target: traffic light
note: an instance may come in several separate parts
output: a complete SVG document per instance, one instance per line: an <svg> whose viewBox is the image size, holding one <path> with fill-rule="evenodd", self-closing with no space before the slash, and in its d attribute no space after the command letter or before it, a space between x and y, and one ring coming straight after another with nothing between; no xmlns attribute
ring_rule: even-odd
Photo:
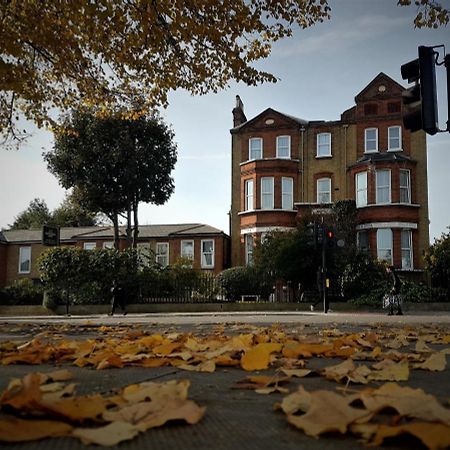
<svg viewBox="0 0 450 450"><path fill-rule="evenodd" d="M403 116L403 123L405 128L413 132L423 129L428 134L433 135L437 133L439 129L438 119L437 96L435 67L437 54L432 47L420 46L418 49L418 58L401 66L401 74L403 79L407 79L409 83L415 82L415 85L403 92L403 103L407 111Z"/></svg>
<svg viewBox="0 0 450 450"><path fill-rule="evenodd" d="M325 228L324 225L319 223L320 224L316 224L316 241L318 246L322 246L324 241Z"/></svg>
<svg viewBox="0 0 450 450"><path fill-rule="evenodd" d="M315 248L317 245L317 224L314 222L309 222L306 226L306 232L307 240L308 244L312 244Z"/></svg>
<svg viewBox="0 0 450 450"><path fill-rule="evenodd" d="M336 239L334 231L332 229L328 229L326 232L326 244L328 248L333 249L336 245Z"/></svg>

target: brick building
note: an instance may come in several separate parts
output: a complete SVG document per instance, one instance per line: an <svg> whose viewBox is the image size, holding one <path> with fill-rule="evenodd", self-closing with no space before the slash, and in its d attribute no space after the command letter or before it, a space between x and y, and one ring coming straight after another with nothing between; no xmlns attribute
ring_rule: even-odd
<svg viewBox="0 0 450 450"><path fill-rule="evenodd" d="M423 265L422 256L429 244L426 140L424 132L411 133L402 127L402 92L405 88L383 73L379 73L355 98L355 105L343 113L338 121L309 121L290 116L269 108L250 120L246 118L242 101L238 96L233 112L232 149L231 263L234 267L251 261L255 239L273 229L289 230L295 228L301 216L326 210L333 202L346 199L355 199L357 206L357 240L359 246L404 271L421 271Z"/></svg>
<svg viewBox="0 0 450 450"><path fill-rule="evenodd" d="M156 261L163 267L175 263L178 258L185 257L193 259L195 267L205 271L218 273L229 266L229 237L221 231L208 225L197 224L145 225L139 227L139 235L138 248L150 255L154 255ZM0 232L0 288L10 285L16 280L23 278L39 279L39 272L37 262L40 255L49 247L42 246L42 229L33 230L10 230ZM71 228L67 227L60 230L60 242L62 246L76 246L89 250L114 247L113 227L89 227ZM121 228L120 239L120 248L124 249L126 245L125 229Z"/></svg>

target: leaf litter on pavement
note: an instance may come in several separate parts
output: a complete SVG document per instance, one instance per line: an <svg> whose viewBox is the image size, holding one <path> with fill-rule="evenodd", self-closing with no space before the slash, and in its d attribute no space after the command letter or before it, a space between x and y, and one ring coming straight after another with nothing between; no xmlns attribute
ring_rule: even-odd
<svg viewBox="0 0 450 450"><path fill-rule="evenodd" d="M381 445L386 439L406 435L414 436L430 449L442 449L450 446L444 435L450 436L449 408L430 395L398 384L407 381L414 370L435 372L445 370L450 338L448 331L430 326L418 328L387 328L380 326L359 332L346 332L335 327L327 329L308 329L303 324L287 332L278 325L263 327L242 324L218 325L212 329L181 332L174 328L157 333L151 333L139 327L115 326L95 326L88 324L79 327L63 326L41 327L33 338L26 340L22 338L0 343L0 361L1 365L20 364L52 364L104 370L111 368L142 367L148 369L169 366L179 370L210 373L222 368L239 368L249 373L271 369L276 375L251 375L230 387L237 389L250 389L259 394L287 394L278 408L285 412L288 422L310 436L317 437L329 433L349 434L360 438L369 446ZM131 439L140 433L173 420L182 420L190 424L198 423L206 410L187 398L188 380L162 383L143 383L126 387L114 394L89 396L78 396L69 371L63 369L49 374L30 373L21 380L13 380L0 397L0 441L33 440L58 436L73 436L88 444L109 446ZM305 377L320 377L339 384L338 392L325 389L309 392L301 385L295 391L294 378L298 382ZM31 424L24 433L24 420ZM321 361L320 367L314 367L314 361ZM19 326L14 330L21 335Z"/></svg>

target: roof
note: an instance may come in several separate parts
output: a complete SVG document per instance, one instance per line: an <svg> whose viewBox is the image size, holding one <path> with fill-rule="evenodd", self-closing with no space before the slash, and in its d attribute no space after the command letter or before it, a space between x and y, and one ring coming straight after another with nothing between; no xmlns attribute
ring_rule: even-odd
<svg viewBox="0 0 450 450"><path fill-rule="evenodd" d="M365 94L371 90L373 86L379 83L385 83L394 87L396 91L401 93L405 88L383 72L380 72L376 77L363 88L361 92L358 93L355 97L355 102L357 103L364 98Z"/></svg>
<svg viewBox="0 0 450 450"><path fill-rule="evenodd" d="M416 162L411 157L406 156L400 152L386 152L378 153L374 153L366 154L349 167L354 167L365 163L388 162Z"/></svg>
<svg viewBox="0 0 450 450"><path fill-rule="evenodd" d="M223 234L222 231L209 225L197 223L189 224L177 224L145 225L139 226L139 238L173 237L178 236L211 235ZM106 226L100 227L62 227L60 230L60 241L72 241L88 239L113 239L114 235L114 230L112 226ZM32 242L40 242L42 238L42 229L31 229L29 230L6 230L0 233L0 243L3 236L4 241L9 243ZM126 227L120 226L120 235L125 237Z"/></svg>
<svg viewBox="0 0 450 450"><path fill-rule="evenodd" d="M1 230L0 233L0 243L5 243L7 242L6 239L3 234Z"/></svg>
<svg viewBox="0 0 450 450"><path fill-rule="evenodd" d="M309 121L293 116L277 111L272 108L268 108L251 119L230 130L232 133L240 130L254 123L258 120L263 116L267 114L275 114L280 116L286 119L290 122L300 125L307 125Z"/></svg>

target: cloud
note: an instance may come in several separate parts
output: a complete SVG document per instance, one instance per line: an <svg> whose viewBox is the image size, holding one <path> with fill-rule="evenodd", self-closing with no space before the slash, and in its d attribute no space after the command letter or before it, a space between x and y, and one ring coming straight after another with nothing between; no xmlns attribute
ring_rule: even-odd
<svg viewBox="0 0 450 450"><path fill-rule="evenodd" d="M338 22L334 23L332 18L330 23L323 24L318 27L297 35L297 39L286 40L276 52L277 56L281 58L285 58L302 55L306 55L327 50L327 52L337 50L341 51L345 49L356 45L361 46L361 43L365 40L373 41L377 36L385 35L398 29L408 23L409 18L401 17L391 17L380 15L367 15L358 18L350 28L347 23ZM327 31L320 32L319 27ZM311 31L311 36L306 35Z"/></svg>

